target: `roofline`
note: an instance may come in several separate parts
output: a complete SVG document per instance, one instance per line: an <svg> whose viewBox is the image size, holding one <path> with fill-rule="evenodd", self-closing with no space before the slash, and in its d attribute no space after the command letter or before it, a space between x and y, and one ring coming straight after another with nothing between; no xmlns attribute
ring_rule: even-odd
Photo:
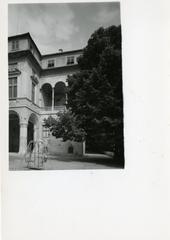
<svg viewBox="0 0 170 240"><path fill-rule="evenodd" d="M56 56L61 55L63 55L72 53L81 52L84 50L82 49L76 49L78 50L73 50L60 52L48 54L42 55L42 58L47 57L54 56L58 55Z"/></svg>
<svg viewBox="0 0 170 240"><path fill-rule="evenodd" d="M30 36L29 32L21 34L20 34L9 36L8 39L16 38L25 37L29 36L30 38Z"/></svg>
<svg viewBox="0 0 170 240"><path fill-rule="evenodd" d="M8 41L9 40L16 38L25 38L25 37L30 39L33 44L38 52L40 56L41 59L42 57L42 56L39 50L31 36L29 32L21 34L18 35L15 35L8 37Z"/></svg>
<svg viewBox="0 0 170 240"><path fill-rule="evenodd" d="M23 51L15 52L8 53L8 59L12 58L11 59L13 58L11 57L15 58L19 56L20 57L21 57L25 56L29 58L30 57L32 57L34 60L39 69L39 70L42 74L47 72L51 72L51 73L57 70L60 71L58 70L69 69L79 69L78 64L70 65L66 65L58 67L50 68L42 68L42 67L36 59L32 54L30 50L21 50Z"/></svg>
<svg viewBox="0 0 170 240"><path fill-rule="evenodd" d="M79 49L73 50L62 52L53 53L42 55L39 50L37 46L31 36L29 32L21 34L10 36L8 37L8 41L9 40L16 38L25 38L25 37L30 39L31 41L34 45L39 54L41 59L45 57L56 56L56 55L58 56L66 54L74 53L78 52L82 52L83 50L84 49Z"/></svg>

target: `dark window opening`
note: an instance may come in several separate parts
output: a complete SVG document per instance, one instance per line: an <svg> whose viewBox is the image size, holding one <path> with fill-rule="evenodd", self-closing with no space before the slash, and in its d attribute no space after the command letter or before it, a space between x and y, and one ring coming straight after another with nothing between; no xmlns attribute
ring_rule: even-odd
<svg viewBox="0 0 170 240"><path fill-rule="evenodd" d="M67 65L74 64L74 56L69 56L71 57L67 57Z"/></svg>
<svg viewBox="0 0 170 240"><path fill-rule="evenodd" d="M10 99L15 98L17 98L17 77L12 77L14 78L9 78L9 97Z"/></svg>
<svg viewBox="0 0 170 240"><path fill-rule="evenodd" d="M73 145L69 146L68 151L68 153L71 153L72 155L73 151L73 146L71 146Z"/></svg>
<svg viewBox="0 0 170 240"><path fill-rule="evenodd" d="M32 82L32 102L35 103L35 88L36 86L34 82Z"/></svg>
<svg viewBox="0 0 170 240"><path fill-rule="evenodd" d="M54 60L48 60L48 68L54 67Z"/></svg>

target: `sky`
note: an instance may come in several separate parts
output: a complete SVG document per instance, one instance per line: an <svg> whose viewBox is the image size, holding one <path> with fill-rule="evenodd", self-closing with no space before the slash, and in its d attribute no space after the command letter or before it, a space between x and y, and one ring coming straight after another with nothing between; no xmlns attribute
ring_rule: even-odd
<svg viewBox="0 0 170 240"><path fill-rule="evenodd" d="M87 42L90 37L92 33L100 27L107 27L113 25L120 25L120 4L117 2L94 2L89 3L68 3L34 4L8 4L8 35L10 36L24 33L29 32L41 53L45 54L58 52L59 49L63 49L63 51L66 51L84 48L87 44Z"/></svg>

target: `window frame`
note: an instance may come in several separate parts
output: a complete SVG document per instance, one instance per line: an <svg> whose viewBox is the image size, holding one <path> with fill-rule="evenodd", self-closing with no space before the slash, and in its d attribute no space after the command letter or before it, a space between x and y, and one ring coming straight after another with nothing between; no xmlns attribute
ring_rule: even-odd
<svg viewBox="0 0 170 240"><path fill-rule="evenodd" d="M9 99L16 99L18 94L18 88L17 84L18 86L18 81L17 77L9 77L9 90L8 88L9 92ZM10 94L10 87L12 89L11 92L11 97ZM15 92L16 89L16 94Z"/></svg>
<svg viewBox="0 0 170 240"><path fill-rule="evenodd" d="M67 65L71 65L75 64L75 56L67 56Z"/></svg>
<svg viewBox="0 0 170 240"><path fill-rule="evenodd" d="M46 127L43 125L42 128L42 137L45 138L49 138L50 134L50 130Z"/></svg>
<svg viewBox="0 0 170 240"><path fill-rule="evenodd" d="M12 43L12 48L11 46L12 51L20 50L19 49L19 40L13 40Z"/></svg>
<svg viewBox="0 0 170 240"><path fill-rule="evenodd" d="M53 59L49 59L47 63L47 67L50 68L56 67L55 66L55 60Z"/></svg>

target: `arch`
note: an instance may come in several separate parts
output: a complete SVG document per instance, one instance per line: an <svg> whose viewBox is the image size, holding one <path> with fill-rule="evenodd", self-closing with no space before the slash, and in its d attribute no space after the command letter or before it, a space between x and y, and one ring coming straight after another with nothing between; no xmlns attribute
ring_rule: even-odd
<svg viewBox="0 0 170 240"><path fill-rule="evenodd" d="M66 86L64 82L60 81L56 83L54 89L54 107L56 106L60 106L65 105L66 101Z"/></svg>
<svg viewBox="0 0 170 240"><path fill-rule="evenodd" d="M12 110L10 110L9 113L9 152L19 152L20 136L20 121L19 114L16 112Z"/></svg>
<svg viewBox="0 0 170 240"><path fill-rule="evenodd" d="M42 98L42 107L47 108L51 107L52 105L52 88L51 84L47 83L46 83L44 84L43 84L41 88Z"/></svg>
<svg viewBox="0 0 170 240"><path fill-rule="evenodd" d="M31 113L29 117L28 122L30 121L31 122L34 124L37 124L38 122L38 118L36 114L35 113Z"/></svg>
<svg viewBox="0 0 170 240"><path fill-rule="evenodd" d="M35 113L31 113L31 114L28 120L27 133L27 145L28 145L30 141L35 140L37 139L38 131L38 118L36 114Z"/></svg>

